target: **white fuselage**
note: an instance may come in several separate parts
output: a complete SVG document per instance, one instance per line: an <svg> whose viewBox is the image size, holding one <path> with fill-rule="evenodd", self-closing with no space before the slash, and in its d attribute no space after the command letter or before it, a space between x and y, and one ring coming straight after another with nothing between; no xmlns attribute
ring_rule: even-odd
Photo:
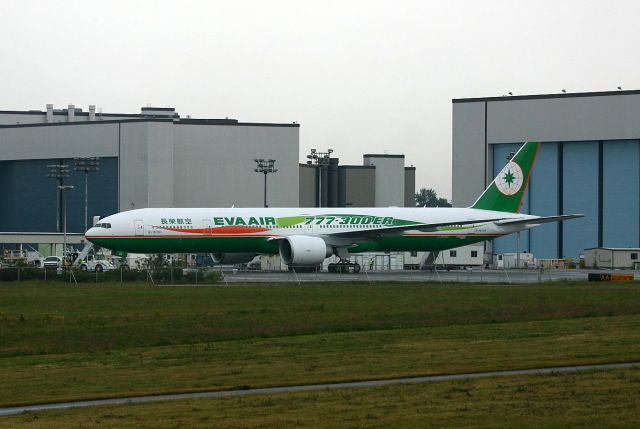
<svg viewBox="0 0 640 429"><path fill-rule="evenodd" d="M535 219L536 216L467 208L392 208L152 208L127 211L103 218L85 234L87 239L101 246L118 250L143 253L204 252L238 252L277 253L277 240L295 236L321 237L329 247L347 248L349 252L372 250L440 250L493 238L531 227L522 225L497 225L492 221L510 219ZM447 225L429 229L429 225Z"/></svg>

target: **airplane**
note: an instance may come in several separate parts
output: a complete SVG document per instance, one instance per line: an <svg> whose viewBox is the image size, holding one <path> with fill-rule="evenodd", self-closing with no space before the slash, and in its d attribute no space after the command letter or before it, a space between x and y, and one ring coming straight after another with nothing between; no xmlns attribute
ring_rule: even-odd
<svg viewBox="0 0 640 429"><path fill-rule="evenodd" d="M100 219L84 236L95 245L114 250L133 253L212 253L214 262L230 264L248 262L259 254L279 254L282 260L291 269L320 266L326 258L336 254L340 262L329 267L330 272L348 266L359 272L360 266L348 260L350 253L389 251L429 251L433 253L491 239L529 229L544 223L568 220L584 216L579 214L544 216L521 214L520 210L540 146L540 142L526 142L503 168L474 204L467 208L401 208L397 207L347 208L149 208L126 211Z"/></svg>

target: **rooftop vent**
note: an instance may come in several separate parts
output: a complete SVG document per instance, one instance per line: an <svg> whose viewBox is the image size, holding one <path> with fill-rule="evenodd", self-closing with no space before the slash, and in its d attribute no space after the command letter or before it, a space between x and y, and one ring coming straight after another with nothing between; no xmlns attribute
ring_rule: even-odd
<svg viewBox="0 0 640 429"><path fill-rule="evenodd" d="M179 117L179 114L175 110L175 108L155 107L141 107L141 115L155 117L163 117L170 118Z"/></svg>

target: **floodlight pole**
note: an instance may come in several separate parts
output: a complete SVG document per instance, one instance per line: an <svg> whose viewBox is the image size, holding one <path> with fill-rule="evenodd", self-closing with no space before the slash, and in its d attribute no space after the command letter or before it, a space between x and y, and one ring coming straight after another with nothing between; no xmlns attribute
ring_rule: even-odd
<svg viewBox="0 0 640 429"><path fill-rule="evenodd" d="M61 221L60 217L61 201L62 197L61 193L60 188L64 183L64 179L69 177L69 166L62 163L61 159L58 164L51 164L47 165L48 170L47 177L52 178L58 182L57 186L56 199L57 204L56 209L56 231L60 233L61 227Z"/></svg>
<svg viewBox="0 0 640 429"><path fill-rule="evenodd" d="M260 158L258 159L254 159L257 165L254 171L259 173L263 173L264 177L264 207L266 208L268 207L267 200L267 173L274 173L278 171L278 170L274 168L276 160L274 159L266 159Z"/></svg>
<svg viewBox="0 0 640 429"><path fill-rule="evenodd" d="M99 170L99 157L86 157L84 158L74 158L75 166L75 171L83 171L85 176L84 213L85 227L85 231L88 230L88 174Z"/></svg>
<svg viewBox="0 0 640 429"><path fill-rule="evenodd" d="M322 207L322 171L324 167L329 165L331 153L333 152L333 149L329 149L325 152L320 152L315 149L311 149L310 154L306 156L309 160L307 162L308 165L313 165L317 167L317 174L318 178L317 182L318 196L318 207Z"/></svg>
<svg viewBox="0 0 640 429"><path fill-rule="evenodd" d="M57 188L62 192L63 208L63 253L62 251L63 269L66 265L66 246L67 222L66 199L65 192L74 189L74 186L70 185L61 185Z"/></svg>
<svg viewBox="0 0 640 429"><path fill-rule="evenodd" d="M516 269L519 269L520 261L520 232L519 230L516 234ZM508 161L511 161L513 157L514 157L516 152L515 151L511 151L506 157Z"/></svg>
<svg viewBox="0 0 640 429"><path fill-rule="evenodd" d="M264 177L264 207L266 208L268 207L267 200L267 172L265 171L263 171Z"/></svg>

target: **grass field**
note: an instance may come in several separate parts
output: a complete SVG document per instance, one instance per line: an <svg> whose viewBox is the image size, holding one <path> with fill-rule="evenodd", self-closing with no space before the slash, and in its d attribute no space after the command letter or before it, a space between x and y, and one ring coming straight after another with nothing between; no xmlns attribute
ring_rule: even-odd
<svg viewBox="0 0 640 429"><path fill-rule="evenodd" d="M468 428L636 428L640 426L640 397L637 390L640 385L640 370L623 370L578 374L496 378L414 385L326 391L303 393L149 403L148 404L37 413L2 418L3 427L34 429L56 427L91 428L205 428L397 428L440 428L445 427Z"/></svg>
<svg viewBox="0 0 640 429"><path fill-rule="evenodd" d="M402 284L360 284L276 285L186 288L158 288L142 285L56 286L20 283L0 286L0 402L0 406L141 394L316 383L432 374L640 360L640 287L636 284L565 284L501 286ZM352 417L371 406L395 389L415 389L415 395L438 395L447 383L440 385L355 390L362 403ZM39 414L35 421L23 416L5 420L16 425L42 424L60 419L93 415L90 410ZM315 394L276 395L280 401L295 403L318 394L318 414L327 406L327 416L340 393L326 392ZM266 398L212 400L210 405L198 405L200 417L219 412L218 404L256 406ZM140 416L188 405L164 403L118 408L123 414ZM568 382L549 390L542 381L539 395L565 395L585 380L578 375L561 377ZM622 382L640 389L636 371L589 374L594 379L626 374ZM389 420L367 419L366 427L387 427L396 420L391 412ZM506 380L473 381L490 392ZM288 423L273 416L271 426L304 426L306 422ZM508 382L526 389L532 384L519 378ZM234 427L262 427L257 423L241 422ZM176 417L176 426L194 426ZM406 427L413 427L419 420L406 419ZM594 396L604 401L602 394L594 391ZM483 409L469 405L477 413ZM557 420L569 424L574 420Z"/></svg>

